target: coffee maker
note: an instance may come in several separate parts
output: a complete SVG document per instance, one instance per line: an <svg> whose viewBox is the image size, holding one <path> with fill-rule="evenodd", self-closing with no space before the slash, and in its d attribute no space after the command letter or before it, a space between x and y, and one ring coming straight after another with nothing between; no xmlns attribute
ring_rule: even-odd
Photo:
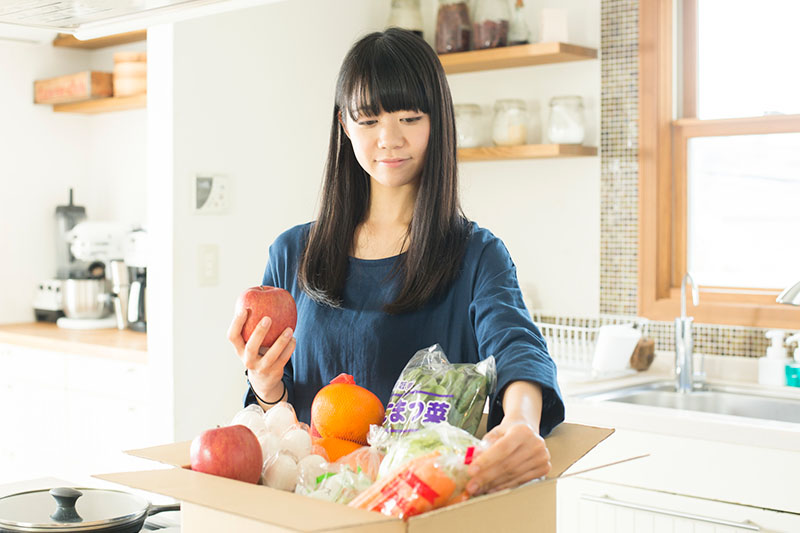
<svg viewBox="0 0 800 533"><path fill-rule="evenodd" d="M129 269L130 286L127 301L127 322L130 329L143 332L147 329L146 325L147 259L148 255L147 244L147 232L143 229L137 229L127 234L125 261Z"/></svg>
<svg viewBox="0 0 800 533"><path fill-rule="evenodd" d="M73 189L69 188L69 204L57 206L55 212L56 273L54 278L41 281L36 288L33 303L34 316L37 321L55 322L60 318L65 316L63 298L66 280L79 270L86 270L86 266L71 253L68 237L69 232L78 224L86 220L86 208L73 204Z"/></svg>
<svg viewBox="0 0 800 533"><path fill-rule="evenodd" d="M69 188L69 204L57 206L55 214L56 228L56 279L63 280L76 276L77 271L85 269L83 262L74 256L71 249L70 233L76 225L86 220L86 210L83 206L73 205L73 189Z"/></svg>

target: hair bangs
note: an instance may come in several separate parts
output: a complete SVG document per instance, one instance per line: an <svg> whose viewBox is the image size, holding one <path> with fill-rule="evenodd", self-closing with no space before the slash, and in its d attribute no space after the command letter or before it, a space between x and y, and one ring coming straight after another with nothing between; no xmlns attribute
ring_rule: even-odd
<svg viewBox="0 0 800 533"><path fill-rule="evenodd" d="M383 111L390 112L409 110L419 111L429 114L432 107L430 99L431 89L420 74L427 70L419 63L420 59L399 48L396 43L388 43L378 37L373 46L354 49L347 68L343 69L337 96L337 105L355 120L361 116L376 116Z"/></svg>

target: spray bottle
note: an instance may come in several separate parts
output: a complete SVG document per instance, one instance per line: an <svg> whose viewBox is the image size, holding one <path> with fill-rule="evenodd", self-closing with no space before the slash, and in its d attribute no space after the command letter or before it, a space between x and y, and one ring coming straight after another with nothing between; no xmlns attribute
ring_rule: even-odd
<svg viewBox="0 0 800 533"><path fill-rule="evenodd" d="M759 373L758 380L760 384L778 386L786 386L786 379L785 366L793 361L787 355L787 351L784 345L784 339L786 332L782 330L770 330L766 332L766 337L771 340L771 344L766 353L766 357L759 359Z"/></svg>
<svg viewBox="0 0 800 533"><path fill-rule="evenodd" d="M798 347L793 351L794 363L786 365L786 375L787 385L795 387L800 387L800 332L798 332L786 339L786 344L789 345L794 342L798 343Z"/></svg>

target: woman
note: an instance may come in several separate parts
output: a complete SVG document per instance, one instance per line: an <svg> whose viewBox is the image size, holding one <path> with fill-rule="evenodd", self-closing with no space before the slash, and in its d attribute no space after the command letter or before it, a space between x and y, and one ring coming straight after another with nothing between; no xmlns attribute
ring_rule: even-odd
<svg viewBox="0 0 800 533"><path fill-rule="evenodd" d="M542 437L563 420L564 410L553 365L542 338L524 306L513 263L502 241L463 216L458 197L455 128L450 90L438 57L426 42L412 33L395 28L363 37L348 53L339 72L320 212L315 222L288 229L273 242L262 284L288 289L297 302L298 320L294 333L290 328L262 355L258 347L271 322L265 318L246 344L240 335L247 313L235 317L227 334L246 368L250 384L245 403L257 402L266 409L283 399L293 404L300 420L309 421L311 403L317 391L342 371L354 375L357 383L376 393L386 406L394 384L409 358L418 350L439 343L452 363L474 363L492 354L496 359L498 375L497 392L491 397L487 439L492 444L471 466L473 478L467 488L474 493L501 490L544 475L550 470L549 453Z"/></svg>

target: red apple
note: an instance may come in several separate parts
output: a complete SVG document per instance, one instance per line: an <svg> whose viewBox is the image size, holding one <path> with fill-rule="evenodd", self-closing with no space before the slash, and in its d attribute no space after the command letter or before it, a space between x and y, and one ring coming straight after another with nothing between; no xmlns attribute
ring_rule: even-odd
<svg viewBox="0 0 800 533"><path fill-rule="evenodd" d="M262 449L256 436L250 429L243 425L233 425L206 430L193 439L190 449L191 469L196 471L251 483L258 483L262 470Z"/></svg>
<svg viewBox="0 0 800 533"><path fill-rule="evenodd" d="M270 317L272 322L261 344L264 347L270 347L287 327L296 328L297 312L295 302L290 293L286 290L269 286L258 286L246 289L239 296L236 303L236 313L245 308L250 311L242 330L242 338L247 342L261 319L266 316Z"/></svg>

